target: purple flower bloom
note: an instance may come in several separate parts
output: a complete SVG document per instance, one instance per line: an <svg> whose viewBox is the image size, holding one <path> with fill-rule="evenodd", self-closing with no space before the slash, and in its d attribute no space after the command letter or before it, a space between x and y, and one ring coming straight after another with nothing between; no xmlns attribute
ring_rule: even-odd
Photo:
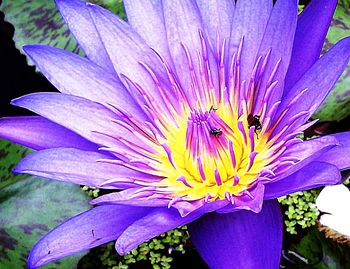
<svg viewBox="0 0 350 269"><path fill-rule="evenodd" d="M193 243L210 268L278 268L282 241L282 216L276 198L291 193L341 181L340 170L350 168L350 132L304 141L296 137L314 122L306 122L325 98L341 74L350 57L350 38L343 39L319 59L321 48L336 5L336 0L314 0L298 18L296 0L278 0L274 6L271 0L214 0L125 0L128 24L102 8L76 0L56 0L59 10L87 56L83 58L63 50L43 45L28 45L24 49L44 75L58 88L61 93L35 93L14 100L12 104L31 110L41 116L5 118L0 121L0 136L39 150L27 157L15 168L16 172L37 175L57 180L109 189L122 189L92 200L94 208L70 219L47 234L31 250L28 267L34 268L68 255L91 248L116 239L116 249L122 255L148 239L187 223Z"/></svg>

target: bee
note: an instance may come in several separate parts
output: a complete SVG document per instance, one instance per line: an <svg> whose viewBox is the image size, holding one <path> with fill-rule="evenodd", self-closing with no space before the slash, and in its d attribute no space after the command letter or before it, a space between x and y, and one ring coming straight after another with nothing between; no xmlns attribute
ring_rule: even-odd
<svg viewBox="0 0 350 269"><path fill-rule="evenodd" d="M256 128L254 130L254 131L257 136L257 140L258 138L259 140L258 133L257 131L259 131L263 128L262 127L260 120L260 116L258 115L249 114L247 119L249 128L252 127Z"/></svg>
<svg viewBox="0 0 350 269"><path fill-rule="evenodd" d="M221 129L219 128L215 128L210 130L210 134L216 137L218 137L222 135L223 133Z"/></svg>

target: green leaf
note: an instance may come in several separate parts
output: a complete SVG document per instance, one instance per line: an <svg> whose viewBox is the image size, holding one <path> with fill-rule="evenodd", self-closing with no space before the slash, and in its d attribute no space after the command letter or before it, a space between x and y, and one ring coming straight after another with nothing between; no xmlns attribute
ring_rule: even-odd
<svg viewBox="0 0 350 269"><path fill-rule="evenodd" d="M345 118L350 115L350 64L349 64L341 77L327 98L321 106L313 117L321 120L322 121L339 121ZM325 52L332 47L336 42L345 37L350 36L350 13L349 8L350 4L350 0L340 0L337 7L331 26L328 33L327 38L324 48Z"/></svg>
<svg viewBox="0 0 350 269"><path fill-rule="evenodd" d="M0 194L0 268L26 268L27 258L30 250L35 243L45 234L50 230L60 224L64 220L90 208L87 197L79 186L27 176L24 180L22 180L3 189ZM74 256L52 263L46 268L52 268L69 269L74 268L83 254L79 254Z"/></svg>
<svg viewBox="0 0 350 269"><path fill-rule="evenodd" d="M90 208L87 195L78 186L70 184L31 177L27 175L15 175L10 171L20 159L30 151L26 148L12 143L5 140L0 140L0 268L26 268L27 257L31 248L43 235L66 219ZM57 262L45 268L56 268L69 269L74 268L81 256L81 254Z"/></svg>
<svg viewBox="0 0 350 269"><path fill-rule="evenodd" d="M3 188L24 178L24 175L15 175L10 171L14 168L15 164L19 162L24 156L30 152L28 148L12 143L6 140L0 139L0 192L2 188Z"/></svg>
<svg viewBox="0 0 350 269"><path fill-rule="evenodd" d="M21 46L28 44L47 44L83 55L83 53L68 30L55 5L54 0L15 0L3 0L0 9L5 15L5 20L13 25L15 29L14 40L16 47L24 54ZM124 19L126 18L122 2L121 0L88 0L87 2L98 4L112 11Z"/></svg>

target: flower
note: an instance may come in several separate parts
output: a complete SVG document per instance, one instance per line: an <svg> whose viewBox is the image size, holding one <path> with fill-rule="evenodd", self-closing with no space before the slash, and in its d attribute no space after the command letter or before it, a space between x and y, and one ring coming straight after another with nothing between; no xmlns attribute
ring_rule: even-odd
<svg viewBox="0 0 350 269"><path fill-rule="evenodd" d="M148 239L187 223L193 243L210 268L278 268L282 241L282 216L276 198L293 192L341 182L340 170L350 169L350 133L342 133L304 141L297 137L314 122L306 122L327 95L344 69L350 57L350 38L343 39L319 59L321 49L337 1L313 1L298 18L297 1L279 0L273 5L271 0L206 1L202 0L192 1L184 0L124 1L128 19L128 24L100 7L79 1L56 0L58 8L87 57L83 58L63 50L43 45L31 45L23 47L35 64L61 93L35 93L14 100L12 104L31 110L40 116L1 119L0 136L38 150L22 160L13 171L47 177L51 179L119 191L112 192L92 200L94 208L68 220L44 236L32 249L28 263L32 269L54 260L114 240L121 256Z"/></svg>

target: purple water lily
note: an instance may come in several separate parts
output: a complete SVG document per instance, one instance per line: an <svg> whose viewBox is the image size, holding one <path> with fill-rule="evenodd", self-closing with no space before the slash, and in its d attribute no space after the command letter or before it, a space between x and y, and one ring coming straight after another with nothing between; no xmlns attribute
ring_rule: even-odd
<svg viewBox="0 0 350 269"><path fill-rule="evenodd" d="M320 53L336 4L336 0L313 0L298 18L297 0L279 0L273 5L273 0L207 0L125 0L128 24L101 7L75 0L56 0L58 8L87 57L82 57L63 50L43 45L30 45L23 48L35 64L61 93L35 93L14 100L13 104L30 110L41 116L3 118L0 122L0 136L38 150L22 160L14 171L72 183L119 191L112 192L92 200L94 208L68 220L44 236L33 248L29 257L29 268L35 268L54 260L116 239L116 250L122 255L149 239L178 226L187 224L193 244L210 268L278 268L282 242L282 215L276 198L291 193L341 181L340 171L350 168L350 132L303 141L298 136L313 123L307 121L327 95L341 74L350 57L350 38L343 39L319 59Z"/></svg>

